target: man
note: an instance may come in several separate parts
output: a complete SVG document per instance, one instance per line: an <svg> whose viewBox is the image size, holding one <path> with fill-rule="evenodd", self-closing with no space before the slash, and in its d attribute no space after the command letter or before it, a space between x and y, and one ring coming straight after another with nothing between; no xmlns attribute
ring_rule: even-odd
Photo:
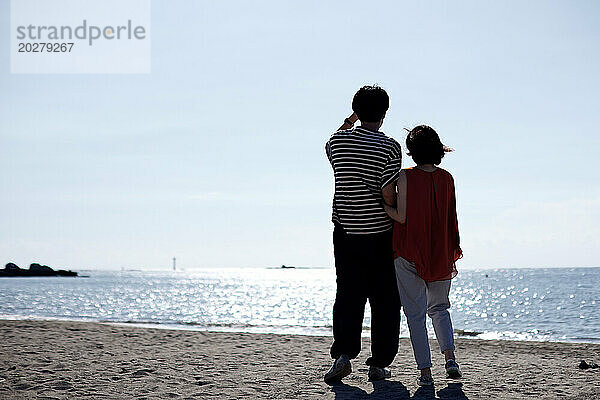
<svg viewBox="0 0 600 400"><path fill-rule="evenodd" d="M334 226L333 236L337 289L333 313L333 332L334 340L330 352L334 362L324 378L327 383L337 382L352 372L350 360L357 356L361 348L361 333L365 306L368 298L371 308L371 356L366 362L369 367L369 380L378 380L388 378L392 375L386 367L390 365L397 353L400 317L400 304L395 274L392 246L392 221L384 210L383 202L392 206L396 200L395 185L401 165L401 147L396 141L379 131L389 106L389 98L385 90L377 86L363 86L354 96L352 106L354 112L332 136L326 144L326 152L334 172L335 184L332 219ZM358 119L361 126L350 129Z"/></svg>

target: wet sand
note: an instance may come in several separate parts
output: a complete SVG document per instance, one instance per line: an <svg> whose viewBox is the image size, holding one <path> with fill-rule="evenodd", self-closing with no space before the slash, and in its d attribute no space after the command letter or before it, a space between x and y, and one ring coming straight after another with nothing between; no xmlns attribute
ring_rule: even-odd
<svg viewBox="0 0 600 400"><path fill-rule="evenodd" d="M465 377L457 382L444 377L442 355L433 353L435 389L420 390L415 382L417 374L409 340L401 339L400 350L392 366L392 380L372 383L367 381L367 367L363 364L369 353L369 340L363 339L363 351L353 363L353 373L341 384L329 386L321 380L330 363L328 349L332 338L288 335L204 332L131 327L97 323L52 321L20 321L0 320L0 399L198 399L203 398L226 399L253 398L282 399L600 399L600 369L579 370L579 360L600 363L600 345L543 342L492 341L457 339L457 356Z"/></svg>

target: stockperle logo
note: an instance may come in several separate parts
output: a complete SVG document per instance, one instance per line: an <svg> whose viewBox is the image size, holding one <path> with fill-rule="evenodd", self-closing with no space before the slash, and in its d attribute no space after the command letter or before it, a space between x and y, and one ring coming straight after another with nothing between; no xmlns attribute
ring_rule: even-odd
<svg viewBox="0 0 600 400"><path fill-rule="evenodd" d="M150 0L11 0L11 73L150 73Z"/></svg>

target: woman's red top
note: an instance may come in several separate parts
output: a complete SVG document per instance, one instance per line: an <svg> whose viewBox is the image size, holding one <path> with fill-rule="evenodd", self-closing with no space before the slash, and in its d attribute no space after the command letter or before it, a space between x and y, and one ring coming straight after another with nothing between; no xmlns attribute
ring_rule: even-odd
<svg viewBox="0 0 600 400"><path fill-rule="evenodd" d="M463 256L460 244L456 211L456 203L454 183L452 175L444 169L438 168L432 172L424 171L418 168L405 169L407 183L406 220L404 224L394 222L393 240L394 254L414 263L418 274L422 279L428 282L451 279L458 274L454 263Z"/></svg>

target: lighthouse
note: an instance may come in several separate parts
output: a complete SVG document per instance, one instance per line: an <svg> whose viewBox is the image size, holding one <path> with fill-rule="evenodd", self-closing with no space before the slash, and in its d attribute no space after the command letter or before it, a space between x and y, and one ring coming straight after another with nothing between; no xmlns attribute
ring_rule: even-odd
<svg viewBox="0 0 600 400"><path fill-rule="evenodd" d="M177 270L176 269L176 257L173 257L173 271Z"/></svg>

